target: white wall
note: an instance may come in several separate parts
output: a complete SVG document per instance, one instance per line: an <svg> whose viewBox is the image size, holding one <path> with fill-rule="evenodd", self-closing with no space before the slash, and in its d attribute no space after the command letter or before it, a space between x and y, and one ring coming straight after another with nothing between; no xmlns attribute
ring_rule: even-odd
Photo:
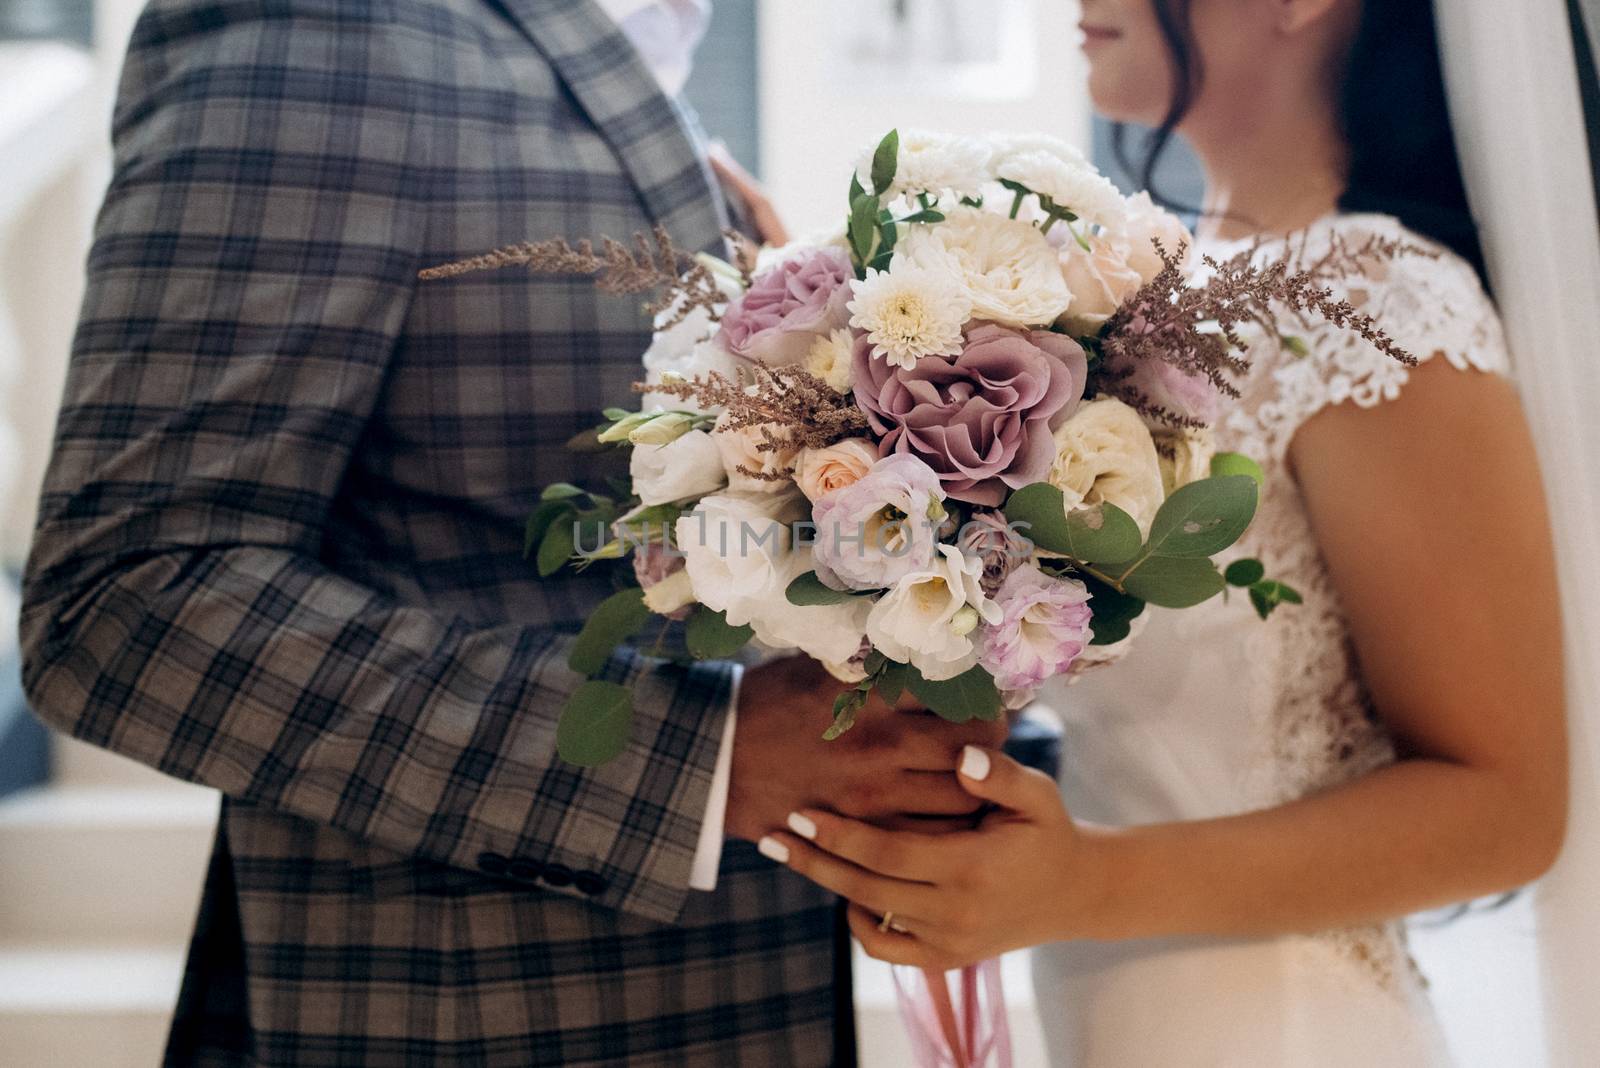
<svg viewBox="0 0 1600 1068"><path fill-rule="evenodd" d="M885 0L760 0L762 170L774 199L795 231L802 233L841 222L851 166L859 151L895 127L924 127L971 134L998 130L1043 130L1088 148L1090 127L1084 63L1078 44L1076 0L1024 0L1013 5L986 0L982 6L992 12L1010 7L1031 12L1022 43L1028 53L997 77L935 84L916 71L865 87L840 77L849 62L840 55L840 24L858 19ZM1007 94L1006 75L1033 83L1020 97Z"/></svg>

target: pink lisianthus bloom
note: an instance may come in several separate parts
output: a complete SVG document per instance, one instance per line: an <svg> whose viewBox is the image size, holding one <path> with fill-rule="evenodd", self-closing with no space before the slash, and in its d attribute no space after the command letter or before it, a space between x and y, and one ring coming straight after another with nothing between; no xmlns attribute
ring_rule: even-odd
<svg viewBox="0 0 1600 1068"><path fill-rule="evenodd" d="M1160 359L1134 360L1108 347L1105 371L1118 380L1119 395L1127 396L1127 391L1136 392L1144 401L1186 421L1207 425L1215 424L1221 412L1222 394L1205 375L1187 372ZM1131 332L1148 331L1143 317L1134 317L1125 329Z"/></svg>
<svg viewBox="0 0 1600 1068"><path fill-rule="evenodd" d="M723 316L719 337L732 355L772 367L802 366L816 341L848 325L854 270L848 254L841 249L824 246L787 259L755 278L747 292L729 304Z"/></svg>
<svg viewBox="0 0 1600 1068"><path fill-rule="evenodd" d="M867 590L887 588L908 574L927 570L934 559L938 529L946 517L939 477L914 456L892 455L878 460L860 480L822 496L813 506L815 572L819 580L834 589Z"/></svg>
<svg viewBox="0 0 1600 1068"><path fill-rule="evenodd" d="M1056 458L1050 429L1074 411L1085 389L1086 357L1080 345L1063 335L1041 330L1025 331L982 322L968 329L963 352L953 359L924 357L908 370L872 357L872 345L858 338L855 353L855 396L879 436L881 453L915 455L938 474L949 497L974 504L997 506L1010 490L1041 480Z"/></svg>
<svg viewBox="0 0 1600 1068"><path fill-rule="evenodd" d="M1027 691L1068 670L1091 641L1090 624L1092 617L1087 586L1077 580L1052 578L1031 565L1015 571L1005 580L995 598L1001 609L1000 622L982 627L978 634L979 664L992 674L1001 691Z"/></svg>

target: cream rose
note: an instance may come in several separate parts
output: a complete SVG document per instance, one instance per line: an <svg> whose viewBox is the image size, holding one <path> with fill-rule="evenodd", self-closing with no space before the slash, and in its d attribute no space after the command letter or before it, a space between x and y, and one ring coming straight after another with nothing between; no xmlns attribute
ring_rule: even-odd
<svg viewBox="0 0 1600 1068"><path fill-rule="evenodd" d="M1106 322L1144 284L1140 275L1130 267L1120 246L1101 236L1090 238L1092 250L1086 251L1075 241L1068 241L1060 255L1062 272L1073 298L1059 324L1074 336L1081 337L1095 335Z"/></svg>
<svg viewBox="0 0 1600 1068"><path fill-rule="evenodd" d="M853 484L861 479L879 459L878 448L865 439L851 438L824 448L809 448L801 451L795 463L795 481L807 498L814 502L829 493Z"/></svg>
<svg viewBox="0 0 1600 1068"><path fill-rule="evenodd" d="M1211 463L1216 451L1214 437L1210 429L1157 430L1154 437L1161 468L1164 490L1169 496L1178 488L1208 477Z"/></svg>
<svg viewBox="0 0 1600 1068"><path fill-rule="evenodd" d="M1000 621L1000 607L983 593L981 586L982 563L977 557L967 556L954 546L940 545L940 554L928 570L906 575L871 607L865 630L873 645L891 659L914 666L929 681L941 681L956 677L977 664L977 649L973 639L980 621L994 625Z"/></svg>
<svg viewBox="0 0 1600 1068"><path fill-rule="evenodd" d="M792 489L792 483L788 475L792 471L798 450L786 447L773 450L761 449L765 439L759 427L732 428L726 413L718 419L711 435L720 453L729 485L732 489L743 492L771 494ZM784 437L784 431L774 429L774 436L781 442Z"/></svg>
<svg viewBox="0 0 1600 1068"><path fill-rule="evenodd" d="M1103 397L1080 405L1076 413L1055 431L1057 458L1047 481L1063 490L1067 510L1106 501L1129 513L1145 535L1165 498L1160 463L1150 431L1136 411L1115 398Z"/></svg>
<svg viewBox="0 0 1600 1068"><path fill-rule="evenodd" d="M895 259L952 277L967 291L971 301L970 317L1019 328L1044 326L1054 322L1068 308L1072 295L1062 273L1055 248L1034 224L981 210L963 209L951 212L943 225L916 228L900 242Z"/></svg>
<svg viewBox="0 0 1600 1068"><path fill-rule="evenodd" d="M1163 267L1154 245L1157 238L1169 254L1176 255L1183 249L1185 269L1191 260L1194 243L1192 235L1177 216L1154 204L1146 191L1127 200L1126 213L1114 232L1117 243L1122 246L1128 266L1139 275L1141 282L1150 282Z"/></svg>
<svg viewBox="0 0 1600 1068"><path fill-rule="evenodd" d="M630 461L630 474L634 491L645 505L660 505L696 498L715 492L725 484L722 456L710 434L700 430L693 430L664 445L639 445L634 447Z"/></svg>

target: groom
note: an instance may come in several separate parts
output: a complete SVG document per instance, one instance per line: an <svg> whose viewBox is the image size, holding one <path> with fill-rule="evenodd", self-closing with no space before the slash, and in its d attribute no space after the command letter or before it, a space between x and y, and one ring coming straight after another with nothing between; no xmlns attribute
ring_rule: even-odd
<svg viewBox="0 0 1600 1068"><path fill-rule="evenodd" d="M719 244L719 204L694 141L669 94L673 54L657 31L671 25L692 48L691 0L600 4L592 0L156 0L137 25L116 118L116 171L102 216L25 595L26 684L38 713L78 737L222 791L226 799L167 1064L235 1066L825 1065L853 1059L835 902L811 885L722 837L757 838L802 804L824 804L872 819L970 807L949 769L968 736L923 714L882 710L836 745L819 742L832 697L813 669L789 660L744 673L727 662L673 669L622 651L605 676L637 683L636 721L622 757L589 771L554 758L557 711L580 680L564 664L574 629L608 591L598 576L537 581L522 554L522 522L540 486L559 479L602 485L607 465L562 449L604 406L628 403L649 327L635 300L600 295L587 282L503 273L419 286L417 269L525 238L622 236L660 223L684 250Z"/></svg>

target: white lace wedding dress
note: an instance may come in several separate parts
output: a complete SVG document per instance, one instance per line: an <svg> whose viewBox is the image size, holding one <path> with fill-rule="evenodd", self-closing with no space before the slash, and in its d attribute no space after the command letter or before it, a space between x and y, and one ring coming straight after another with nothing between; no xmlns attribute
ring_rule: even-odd
<svg viewBox="0 0 1600 1068"><path fill-rule="evenodd" d="M1303 338L1311 355L1300 356L1270 340L1255 345L1243 396L1217 426L1218 447L1261 460L1268 479L1257 519L1235 554L1262 558L1271 573L1303 592L1304 606L1285 606L1264 624L1238 594L1183 612L1155 612L1127 659L1043 695L1065 721L1062 791L1077 818L1119 826L1216 817L1269 807L1360 775L1395 758L1390 739L1375 718L1353 657L1346 625L1285 458L1294 430L1323 406L1347 401L1370 407L1395 398L1408 382L1408 368L1343 332L1286 320L1282 331ZM1449 1063L1442 1037L1398 923L1350 930L1250 940L1185 938L1041 947L1035 954L1034 984L1053 1065L1063 1068L1418 1068ZM1335 287L1420 358L1443 356L1460 370L1507 373L1508 357L1498 318L1467 263L1441 249L1437 258L1410 256L1379 264ZM1338 214L1290 240L1313 261L1334 247L1358 248L1372 238L1399 239L1434 248L1387 216ZM1204 248L1220 259L1248 248L1240 243ZM1281 238L1262 253L1282 254Z"/></svg>

